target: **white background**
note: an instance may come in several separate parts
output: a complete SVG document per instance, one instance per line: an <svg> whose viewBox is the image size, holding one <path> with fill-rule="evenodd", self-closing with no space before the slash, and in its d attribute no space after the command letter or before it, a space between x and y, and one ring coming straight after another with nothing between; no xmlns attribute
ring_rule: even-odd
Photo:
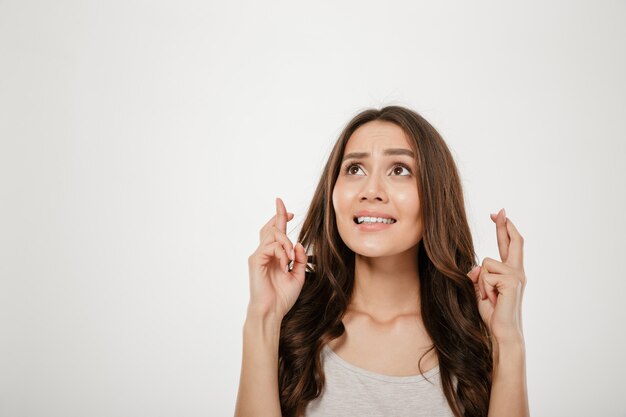
<svg viewBox="0 0 626 417"><path fill-rule="evenodd" d="M482 2L418 2L408 1L234 2L201 1L139 2L0 1L0 416L229 416L234 412L241 361L241 334L248 298L247 258L257 246L258 230L273 213L276 195L297 215L289 224L290 236L295 240L329 150L347 121L363 108L397 104L415 109L438 129L452 150L462 176L468 214L478 254L498 259L495 228L488 215L504 207L525 238L526 289L524 307L529 399L532 416L625 416L626 272L624 267L626 118L626 1Z"/></svg>

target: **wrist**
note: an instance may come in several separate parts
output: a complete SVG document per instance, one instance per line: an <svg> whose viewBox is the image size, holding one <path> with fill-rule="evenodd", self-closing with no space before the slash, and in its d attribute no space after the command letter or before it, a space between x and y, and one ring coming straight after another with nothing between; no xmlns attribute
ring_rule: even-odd
<svg viewBox="0 0 626 417"><path fill-rule="evenodd" d="M514 347L522 345L523 346L525 344L523 332L514 330L509 333L499 336L491 335L492 345L499 347Z"/></svg>
<svg viewBox="0 0 626 417"><path fill-rule="evenodd" d="M504 341L498 341L493 344L493 354L494 372L499 371L505 371L508 369L517 369L525 363L525 344L523 338L516 340L511 339Z"/></svg>
<svg viewBox="0 0 626 417"><path fill-rule="evenodd" d="M244 324L244 333L252 333L268 341L278 341L283 317L271 311L257 309L252 306L249 306Z"/></svg>
<svg viewBox="0 0 626 417"><path fill-rule="evenodd" d="M261 321L269 323L272 322L280 324L284 316L279 314L275 310L263 306L259 306L254 304L249 304L247 308L246 317L246 321Z"/></svg>

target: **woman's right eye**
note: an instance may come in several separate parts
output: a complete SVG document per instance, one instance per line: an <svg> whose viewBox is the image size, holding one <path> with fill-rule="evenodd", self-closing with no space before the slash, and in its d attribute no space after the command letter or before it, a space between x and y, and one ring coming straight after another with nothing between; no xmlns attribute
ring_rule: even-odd
<svg viewBox="0 0 626 417"><path fill-rule="evenodd" d="M351 164L346 167L345 172L349 175L357 175L358 171L361 169L359 165L357 164Z"/></svg>

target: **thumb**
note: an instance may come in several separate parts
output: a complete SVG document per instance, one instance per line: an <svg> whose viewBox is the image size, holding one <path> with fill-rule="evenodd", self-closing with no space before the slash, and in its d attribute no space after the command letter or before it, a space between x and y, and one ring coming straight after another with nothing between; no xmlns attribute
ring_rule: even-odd
<svg viewBox="0 0 626 417"><path fill-rule="evenodd" d="M467 275L471 280L474 284L477 295L479 297L479 301L485 298L484 294L486 293L485 284L480 278L481 273L483 268L479 265L476 265Z"/></svg>
<svg viewBox="0 0 626 417"><path fill-rule="evenodd" d="M474 284L477 284L480 271L480 266L478 265L476 265L467 274L467 276L471 279Z"/></svg>
<svg viewBox="0 0 626 417"><path fill-rule="evenodd" d="M303 245L298 241L294 247L294 262L293 267L291 272L295 278L299 281L301 285L304 284L305 275L305 271L308 259L306 252Z"/></svg>

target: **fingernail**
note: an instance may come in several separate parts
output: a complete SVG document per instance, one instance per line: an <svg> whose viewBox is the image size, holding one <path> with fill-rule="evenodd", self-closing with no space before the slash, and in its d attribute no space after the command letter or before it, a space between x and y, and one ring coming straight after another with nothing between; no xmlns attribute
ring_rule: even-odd
<svg viewBox="0 0 626 417"><path fill-rule="evenodd" d="M293 248L291 251L291 259L292 261L295 260L295 252Z"/></svg>
<svg viewBox="0 0 626 417"><path fill-rule="evenodd" d="M506 212L504 208L502 208L503 218L506 219Z"/></svg>

